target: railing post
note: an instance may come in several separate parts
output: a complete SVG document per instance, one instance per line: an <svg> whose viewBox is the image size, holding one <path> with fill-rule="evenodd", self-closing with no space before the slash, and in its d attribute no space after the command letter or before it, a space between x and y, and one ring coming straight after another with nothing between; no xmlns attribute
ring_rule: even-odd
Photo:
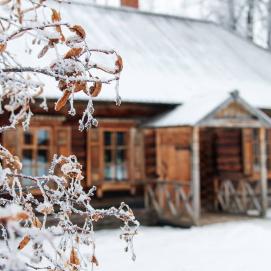
<svg viewBox="0 0 271 271"><path fill-rule="evenodd" d="M192 202L193 200L193 206L194 222L197 226L199 223L201 209L200 202L200 162L199 141L199 127L195 127L193 128L192 141L192 193L193 197Z"/></svg>
<svg viewBox="0 0 271 271"><path fill-rule="evenodd" d="M267 176L267 171L266 156L267 158L266 151L266 132L265 128L260 128L259 141L260 139L260 169L261 181L260 179L261 187L261 208L262 206L261 212L261 216L264 217L266 216L266 212L268 207L268 192L267 181L268 183Z"/></svg>

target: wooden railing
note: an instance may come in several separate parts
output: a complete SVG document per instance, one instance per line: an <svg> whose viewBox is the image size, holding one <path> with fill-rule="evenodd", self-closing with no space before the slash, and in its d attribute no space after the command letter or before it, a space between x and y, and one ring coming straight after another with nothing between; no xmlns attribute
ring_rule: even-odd
<svg viewBox="0 0 271 271"><path fill-rule="evenodd" d="M256 210L259 215L261 214L262 210L261 199L260 186L260 182L244 180L233 181L228 179L224 180L218 180L218 178L215 182L215 206L217 210L221 210L225 212L231 213L242 214L248 214L249 211Z"/></svg>
<svg viewBox="0 0 271 271"><path fill-rule="evenodd" d="M182 222L188 222L191 224L194 220L194 214L192 204L192 195L191 188L190 184L177 181L160 181L149 181L145 183L145 208L155 210L159 218L176 223L182 224Z"/></svg>

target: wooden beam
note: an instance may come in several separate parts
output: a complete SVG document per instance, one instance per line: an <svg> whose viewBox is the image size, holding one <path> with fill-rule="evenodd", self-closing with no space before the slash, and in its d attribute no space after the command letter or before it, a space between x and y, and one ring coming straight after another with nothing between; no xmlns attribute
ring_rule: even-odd
<svg viewBox="0 0 271 271"><path fill-rule="evenodd" d="M261 216L265 217L268 206L268 191L267 182L268 184L267 175L267 165L266 161L267 157L266 152L267 152L266 143L266 132L265 128L260 128L259 141L260 139L260 174L261 178L260 182L261 186L261 206L262 204Z"/></svg>
<svg viewBox="0 0 271 271"><path fill-rule="evenodd" d="M194 127L193 129L192 142L192 193L193 197L192 202L193 202L194 222L197 226L199 223L201 209L200 202L200 159L199 154L200 156L199 147L199 127Z"/></svg>

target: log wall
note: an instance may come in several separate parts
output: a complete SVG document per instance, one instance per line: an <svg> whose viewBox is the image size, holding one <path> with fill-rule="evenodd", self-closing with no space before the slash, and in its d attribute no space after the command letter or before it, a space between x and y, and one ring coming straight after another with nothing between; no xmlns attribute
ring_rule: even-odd
<svg viewBox="0 0 271 271"><path fill-rule="evenodd" d="M191 149L192 127L177 127L175 128L165 128L157 129L156 134L156 144L157 146L156 153L157 156L156 161L157 174L161 180L170 180L175 181L190 182L191 178Z"/></svg>

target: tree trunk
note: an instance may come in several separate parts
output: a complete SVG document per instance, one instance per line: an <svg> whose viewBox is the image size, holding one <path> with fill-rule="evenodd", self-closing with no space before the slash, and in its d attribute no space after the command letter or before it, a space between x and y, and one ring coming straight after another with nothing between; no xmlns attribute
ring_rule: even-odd
<svg viewBox="0 0 271 271"><path fill-rule="evenodd" d="M254 18L255 4L255 0L248 0L248 4L247 17L247 38L252 41L253 41L254 35Z"/></svg>
<svg viewBox="0 0 271 271"><path fill-rule="evenodd" d="M267 4L267 45L268 49L271 49L271 0L269 0Z"/></svg>
<svg viewBox="0 0 271 271"><path fill-rule="evenodd" d="M227 3L229 16L228 23L230 29L234 31L236 31L237 26L236 23L237 23L235 11L235 0L228 0Z"/></svg>

